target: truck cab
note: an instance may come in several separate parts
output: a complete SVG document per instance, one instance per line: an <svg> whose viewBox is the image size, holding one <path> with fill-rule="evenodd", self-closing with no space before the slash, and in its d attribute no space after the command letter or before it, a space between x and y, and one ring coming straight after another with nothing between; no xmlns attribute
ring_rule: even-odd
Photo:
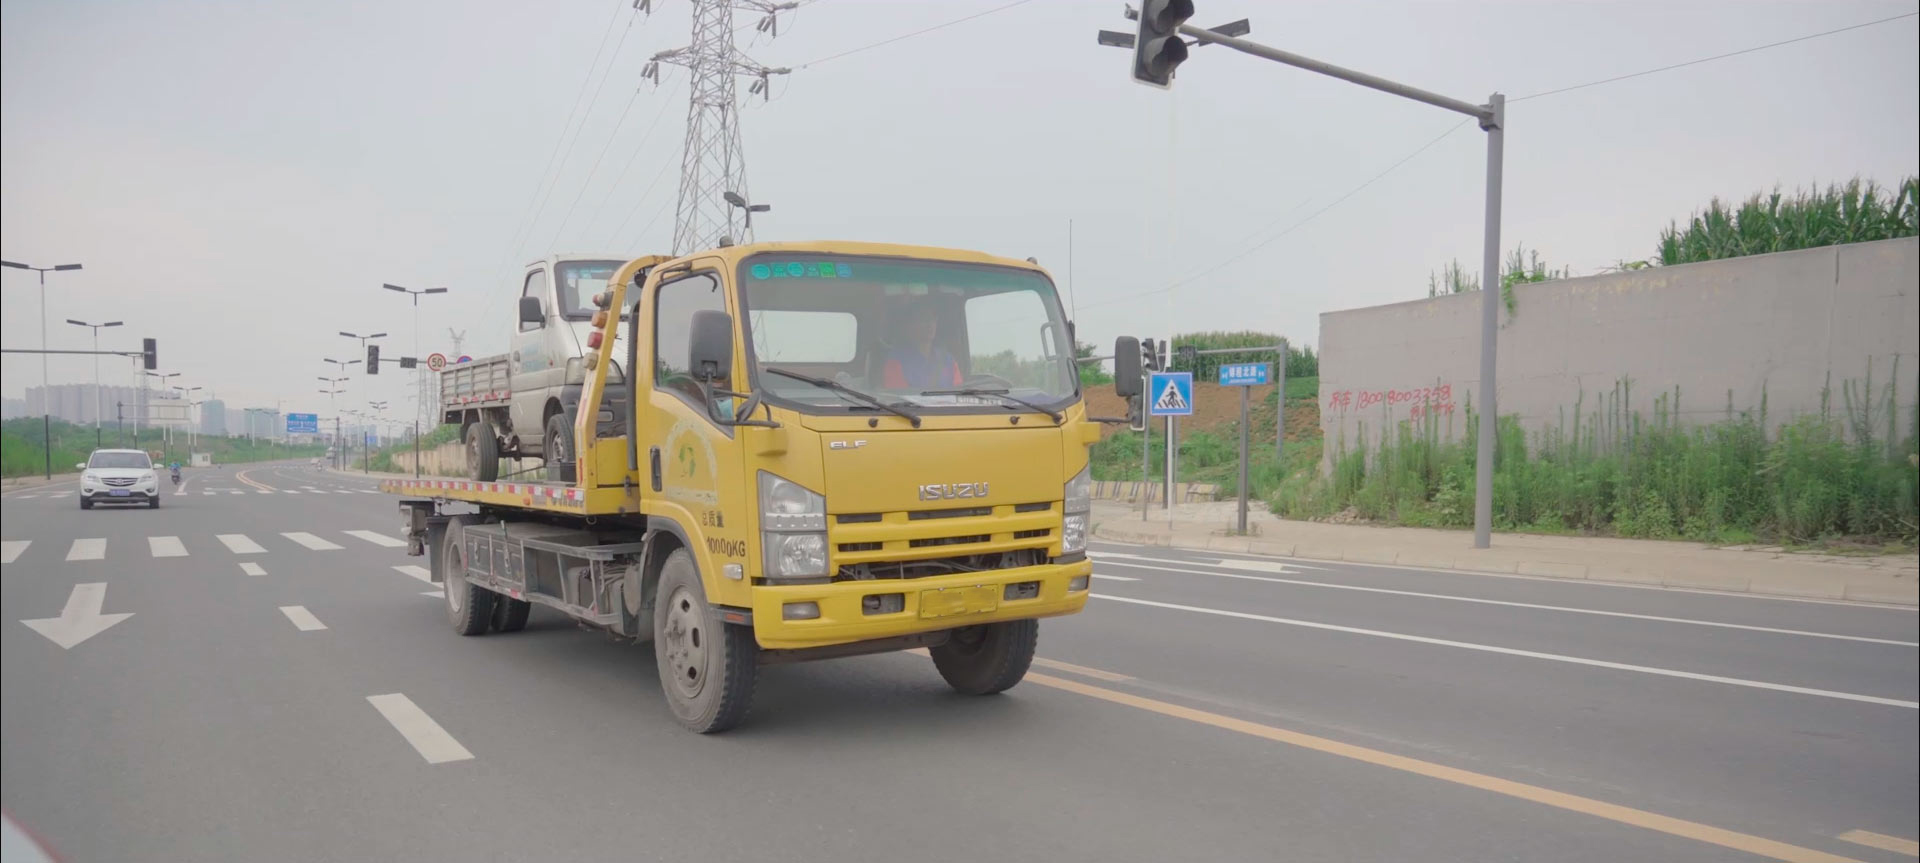
<svg viewBox="0 0 1920 863"><path fill-rule="evenodd" d="M503 423L496 419L500 456L545 458L553 467L548 478L563 479L561 467L574 461L566 448L586 375L583 360L594 311L590 298L606 290L610 277L633 259L627 254L554 254L527 264L518 285L518 309L506 362L511 391ZM624 399L612 399L600 419L608 425L604 432L617 434L623 426ZM624 370L617 360L608 371L615 393L623 392Z"/></svg>

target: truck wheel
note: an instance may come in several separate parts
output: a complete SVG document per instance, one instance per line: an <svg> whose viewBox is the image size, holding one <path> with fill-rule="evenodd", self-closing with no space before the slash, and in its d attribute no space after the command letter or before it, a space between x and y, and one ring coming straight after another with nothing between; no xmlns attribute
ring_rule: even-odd
<svg viewBox="0 0 1920 863"><path fill-rule="evenodd" d="M532 603L500 594L494 594L491 624L494 631L504 633L517 632L523 630L528 620Z"/></svg>
<svg viewBox="0 0 1920 863"><path fill-rule="evenodd" d="M456 632L464 636L483 635L492 624L495 593L466 581L466 551L464 545L464 524L456 520L449 523L445 532L442 558L444 562L443 587L449 620Z"/></svg>
<svg viewBox="0 0 1920 863"><path fill-rule="evenodd" d="M472 480L486 482L497 479L499 467L499 450L498 441L489 422L479 421L467 427L465 444L468 473Z"/></svg>
<svg viewBox="0 0 1920 863"><path fill-rule="evenodd" d="M1037 642L1038 620L1028 619L953 629L946 644L929 649L937 670L952 688L963 694L984 695L1001 692L1019 683L1031 665Z"/></svg>
<svg viewBox="0 0 1920 863"><path fill-rule="evenodd" d="M757 645L749 628L724 624L708 605L697 570L686 549L673 551L663 564L654 613L654 649L663 692L678 722L698 733L722 732L736 726L750 706L757 673Z"/></svg>
<svg viewBox="0 0 1920 863"><path fill-rule="evenodd" d="M575 481L576 468L573 450L572 424L568 422L566 413L555 414L547 419L542 451L546 478L551 481L571 483Z"/></svg>

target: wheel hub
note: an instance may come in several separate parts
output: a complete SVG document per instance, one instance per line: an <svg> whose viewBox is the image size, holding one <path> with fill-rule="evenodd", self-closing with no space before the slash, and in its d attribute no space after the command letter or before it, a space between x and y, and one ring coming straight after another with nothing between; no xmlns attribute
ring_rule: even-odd
<svg viewBox="0 0 1920 863"><path fill-rule="evenodd" d="M699 603L687 588L677 588L668 601L667 615L658 648L665 651L667 670L676 692L688 699L698 697L704 688L708 642L704 617Z"/></svg>

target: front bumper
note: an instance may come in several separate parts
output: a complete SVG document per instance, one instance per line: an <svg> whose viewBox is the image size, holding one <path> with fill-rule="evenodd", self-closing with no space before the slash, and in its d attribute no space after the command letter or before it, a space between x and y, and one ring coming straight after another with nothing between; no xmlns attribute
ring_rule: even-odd
<svg viewBox="0 0 1920 863"><path fill-rule="evenodd" d="M1084 609L1090 589L1069 590L1069 581L1082 576L1090 584L1091 560L911 579L877 579L806 585L759 585L753 588L753 623L757 642L764 649L802 649L935 631L980 624L1072 614ZM863 603L867 597L900 594L904 605L898 612L868 613ZM788 603L817 603L819 617L802 620L784 620L783 609ZM1007 586L1036 581L1038 594L1030 598L1006 598Z"/></svg>
<svg viewBox="0 0 1920 863"><path fill-rule="evenodd" d="M159 496L157 486L126 488L122 489L102 486L92 486L81 488L81 497L93 502L147 502ZM128 493L123 496L115 496L111 492L122 490Z"/></svg>

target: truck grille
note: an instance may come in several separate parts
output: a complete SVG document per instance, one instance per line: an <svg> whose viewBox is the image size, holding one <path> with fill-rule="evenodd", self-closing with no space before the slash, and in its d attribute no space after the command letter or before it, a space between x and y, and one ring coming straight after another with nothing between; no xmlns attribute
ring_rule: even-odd
<svg viewBox="0 0 1920 863"><path fill-rule="evenodd" d="M877 513L836 514L830 534L837 580L902 579L1030 566L1045 563L1056 540L1060 517L1057 503L1044 501L1007 505Z"/></svg>

